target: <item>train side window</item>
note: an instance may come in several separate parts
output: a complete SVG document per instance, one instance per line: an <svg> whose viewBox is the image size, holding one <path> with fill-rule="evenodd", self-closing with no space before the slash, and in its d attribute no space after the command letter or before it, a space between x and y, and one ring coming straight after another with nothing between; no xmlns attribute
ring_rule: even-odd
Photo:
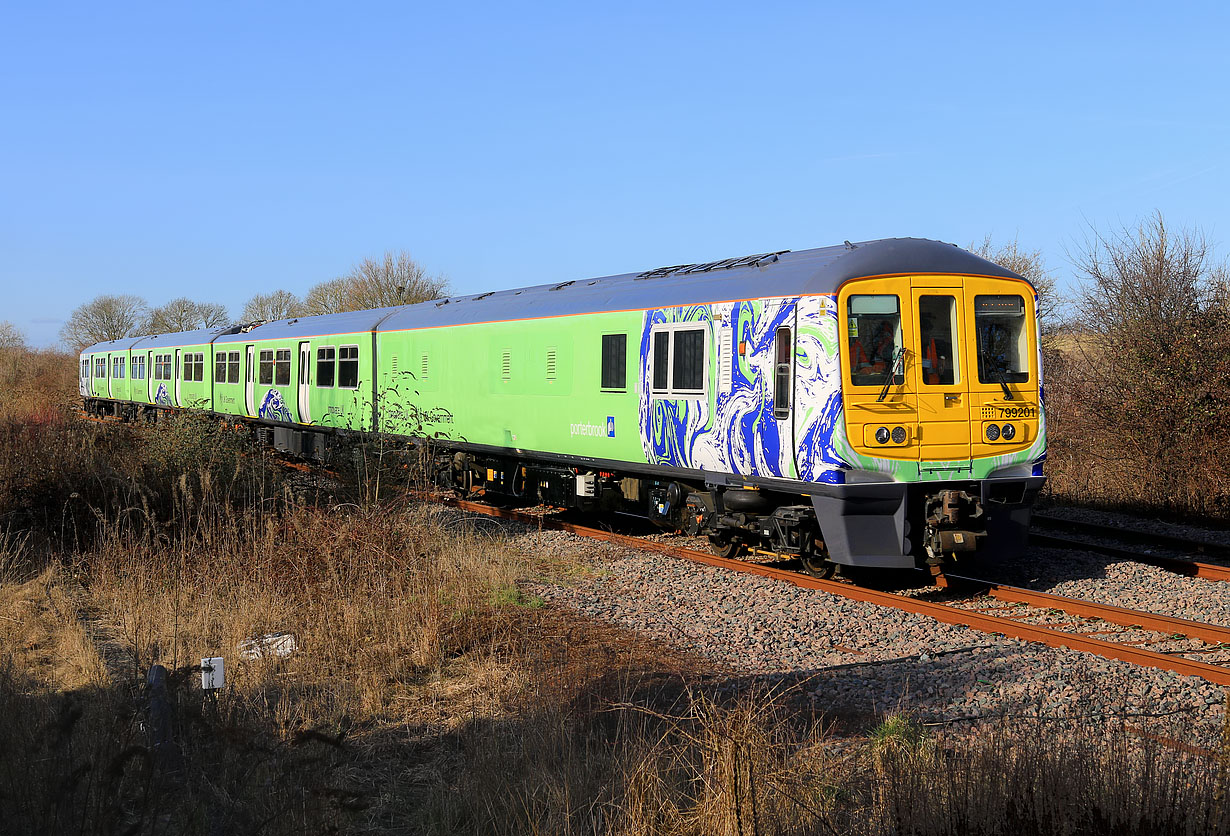
<svg viewBox="0 0 1230 836"><path fill-rule="evenodd" d="M338 352L338 364L337 385L342 388L358 388L359 351L358 346L340 346Z"/></svg>
<svg viewBox="0 0 1230 836"><path fill-rule="evenodd" d="M789 417L793 346L791 328L783 327L777 330L775 337L775 348L776 356L774 386L774 417L780 421Z"/></svg>
<svg viewBox="0 0 1230 836"><path fill-rule="evenodd" d="M626 364L627 334L603 334L601 348L601 390L626 390Z"/></svg>
<svg viewBox="0 0 1230 836"><path fill-rule="evenodd" d="M847 303L847 326L851 384L862 386L880 386L887 382L903 343L902 339L899 300L897 295L851 295ZM899 384L904 381L902 371L899 367L892 383Z"/></svg>
<svg viewBox="0 0 1230 836"><path fill-rule="evenodd" d="M226 352L218 352L215 356L215 366L214 383L219 384L226 383L227 367L227 356Z"/></svg>
<svg viewBox="0 0 1230 836"><path fill-rule="evenodd" d="M96 358L95 363L95 378L100 379L105 379L106 375L106 358Z"/></svg>
<svg viewBox="0 0 1230 836"><path fill-rule="evenodd" d="M131 371L132 379L144 380L146 377L146 359L144 355L137 355L132 358Z"/></svg>
<svg viewBox="0 0 1230 836"><path fill-rule="evenodd" d="M924 385L952 385L959 381L958 358L954 348L957 344L957 306L955 297L946 295L928 295L919 297L918 307L922 381Z"/></svg>
<svg viewBox="0 0 1230 836"><path fill-rule="evenodd" d="M274 354L273 350L261 350L259 353L258 376L258 385L273 385L274 375Z"/></svg>
<svg viewBox="0 0 1230 836"><path fill-rule="evenodd" d="M185 381L200 382L204 381L204 354L201 352L191 352L184 355L184 377Z"/></svg>
<svg viewBox="0 0 1230 836"><path fill-rule="evenodd" d="M670 335L667 331L653 334L653 373L652 388L655 392L660 391L664 392L668 390L669 384L669 357Z"/></svg>
<svg viewBox="0 0 1230 836"><path fill-rule="evenodd" d="M334 386L335 374L335 349L332 345L317 348L316 379L316 386L330 388Z"/></svg>
<svg viewBox="0 0 1230 836"><path fill-rule="evenodd" d="M290 349L276 349L275 362L275 378L274 385L281 386L289 386L291 377L291 353Z"/></svg>
<svg viewBox="0 0 1230 836"><path fill-rule="evenodd" d="M1024 299L1018 295L976 295L974 305L979 383L1000 384L1029 382L1028 343Z"/></svg>
<svg viewBox="0 0 1230 836"><path fill-rule="evenodd" d="M681 323L666 326L653 333L652 363L652 389L655 394L674 396L695 396L704 394L708 375L708 347L707 328L692 327L694 323Z"/></svg>
<svg viewBox="0 0 1230 836"><path fill-rule="evenodd" d="M237 349L236 351L230 351L227 356L227 382L231 384L238 384L240 381L240 353Z"/></svg>
<svg viewBox="0 0 1230 836"><path fill-rule="evenodd" d="M120 357L118 360L118 373L117 377L120 379L125 379L126 363L126 358Z"/></svg>
<svg viewBox="0 0 1230 836"><path fill-rule="evenodd" d="M693 393L703 391L704 386L706 359L704 350L705 340L705 333L703 329L675 330L672 351L672 391Z"/></svg>

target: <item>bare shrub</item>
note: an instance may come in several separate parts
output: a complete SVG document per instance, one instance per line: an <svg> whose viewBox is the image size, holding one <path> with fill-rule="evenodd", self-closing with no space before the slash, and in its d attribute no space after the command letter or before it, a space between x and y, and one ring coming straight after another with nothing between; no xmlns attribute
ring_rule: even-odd
<svg viewBox="0 0 1230 836"><path fill-rule="evenodd" d="M1170 230L1159 213L1137 226L1106 235L1093 230L1076 262L1084 277L1076 304L1078 318L1063 358L1048 366L1048 408L1053 489L1067 498L1155 508L1179 515L1230 514L1230 452L1223 441L1230 428L1230 316L1227 306L1227 275L1223 264L1215 260L1208 242L1199 231Z"/></svg>

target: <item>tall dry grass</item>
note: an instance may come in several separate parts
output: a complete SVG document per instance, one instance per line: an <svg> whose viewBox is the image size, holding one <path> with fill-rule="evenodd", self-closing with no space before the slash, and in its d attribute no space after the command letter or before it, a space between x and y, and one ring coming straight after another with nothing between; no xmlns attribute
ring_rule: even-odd
<svg viewBox="0 0 1230 836"><path fill-rule="evenodd" d="M385 480L402 472L388 449L351 457L354 484L324 484L287 473L242 436L206 419L179 419L151 429L82 424L53 413L50 419L0 421L0 818L5 833L293 833L698 834L1227 833L1226 763L1157 746L1113 728L1002 725L971 735L937 734L897 715L860 735L833 737L792 689L704 677L705 665L618 631L549 609L519 590L519 580L560 570L537 557L534 537L408 501ZM154 663L169 668L175 752L154 751L144 676ZM298 648L287 657L241 658L240 642L272 633L290 633ZM228 685L214 698L199 690L199 659L226 657Z"/></svg>

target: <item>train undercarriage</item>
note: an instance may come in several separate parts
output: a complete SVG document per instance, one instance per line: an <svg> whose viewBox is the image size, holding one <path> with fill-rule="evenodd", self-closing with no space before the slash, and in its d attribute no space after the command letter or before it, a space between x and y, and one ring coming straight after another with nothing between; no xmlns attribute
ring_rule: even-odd
<svg viewBox="0 0 1230 836"><path fill-rule="evenodd" d="M863 516L860 529L847 523L844 516L826 526L844 538L840 548L830 548L821 519L827 508L810 495L755 487L719 485L576 467L457 451L436 457L436 485L466 493L481 492L521 504L543 504L589 512L615 512L643 517L662 530L707 537L715 554L734 558L745 552L798 559L808 574L828 578L844 564L895 567L947 566L974 558L992 547L1003 556L1023 551L1029 508L1042 479L1011 481L1012 490L1004 491L1005 483L987 481L890 486L898 492L895 511ZM887 556L866 560L851 539L870 539L859 531L878 528L875 539L890 543Z"/></svg>
<svg viewBox="0 0 1230 836"><path fill-rule="evenodd" d="M644 518L660 529L706 537L716 555L734 558L746 552L797 559L808 574L829 578L844 565L898 568L951 566L993 551L998 557L1012 557L1024 550L1030 508L1043 477L914 484L888 483L825 487L826 494L808 494L744 484L715 484L707 480L671 479L654 474L623 472L444 447L435 442L414 441L411 454L430 472L421 474L437 486L467 494L482 492L522 506L541 504L593 513L617 513ZM256 441L298 458L325 460L331 452L358 439L360 434L307 430L239 419L250 426ZM152 422L171 411L163 407L87 399L86 414Z"/></svg>

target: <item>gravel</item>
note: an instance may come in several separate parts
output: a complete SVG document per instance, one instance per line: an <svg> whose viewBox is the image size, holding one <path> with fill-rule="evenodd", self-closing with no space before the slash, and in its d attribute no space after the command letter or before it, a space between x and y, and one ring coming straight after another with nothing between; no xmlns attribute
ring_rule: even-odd
<svg viewBox="0 0 1230 836"><path fill-rule="evenodd" d="M1091 509L1056 505L1039 509L1040 513L1056 518L1118 527L1126 530L1154 534L1160 534L1195 539L1230 547L1230 529L1222 526L1173 523L1139 516Z"/></svg>
<svg viewBox="0 0 1230 836"><path fill-rule="evenodd" d="M527 582L529 590L546 600L703 655L751 682L795 682L826 715L876 716L903 708L924 722L945 723L1013 717L1096 722L1129 718L1139 726L1155 721L1168 734L1179 728L1187 741L1212 747L1219 738L1227 693L1201 679L1000 637L762 577L725 571L677 559L589 541L565 533L543 531L513 535L516 543L540 556L581 560L584 568L567 583ZM1032 587L1097 600L1230 624L1225 598L1230 586L1198 582L1139 565L1114 566L1106 559L1056 550L1038 550L1012 568Z"/></svg>

